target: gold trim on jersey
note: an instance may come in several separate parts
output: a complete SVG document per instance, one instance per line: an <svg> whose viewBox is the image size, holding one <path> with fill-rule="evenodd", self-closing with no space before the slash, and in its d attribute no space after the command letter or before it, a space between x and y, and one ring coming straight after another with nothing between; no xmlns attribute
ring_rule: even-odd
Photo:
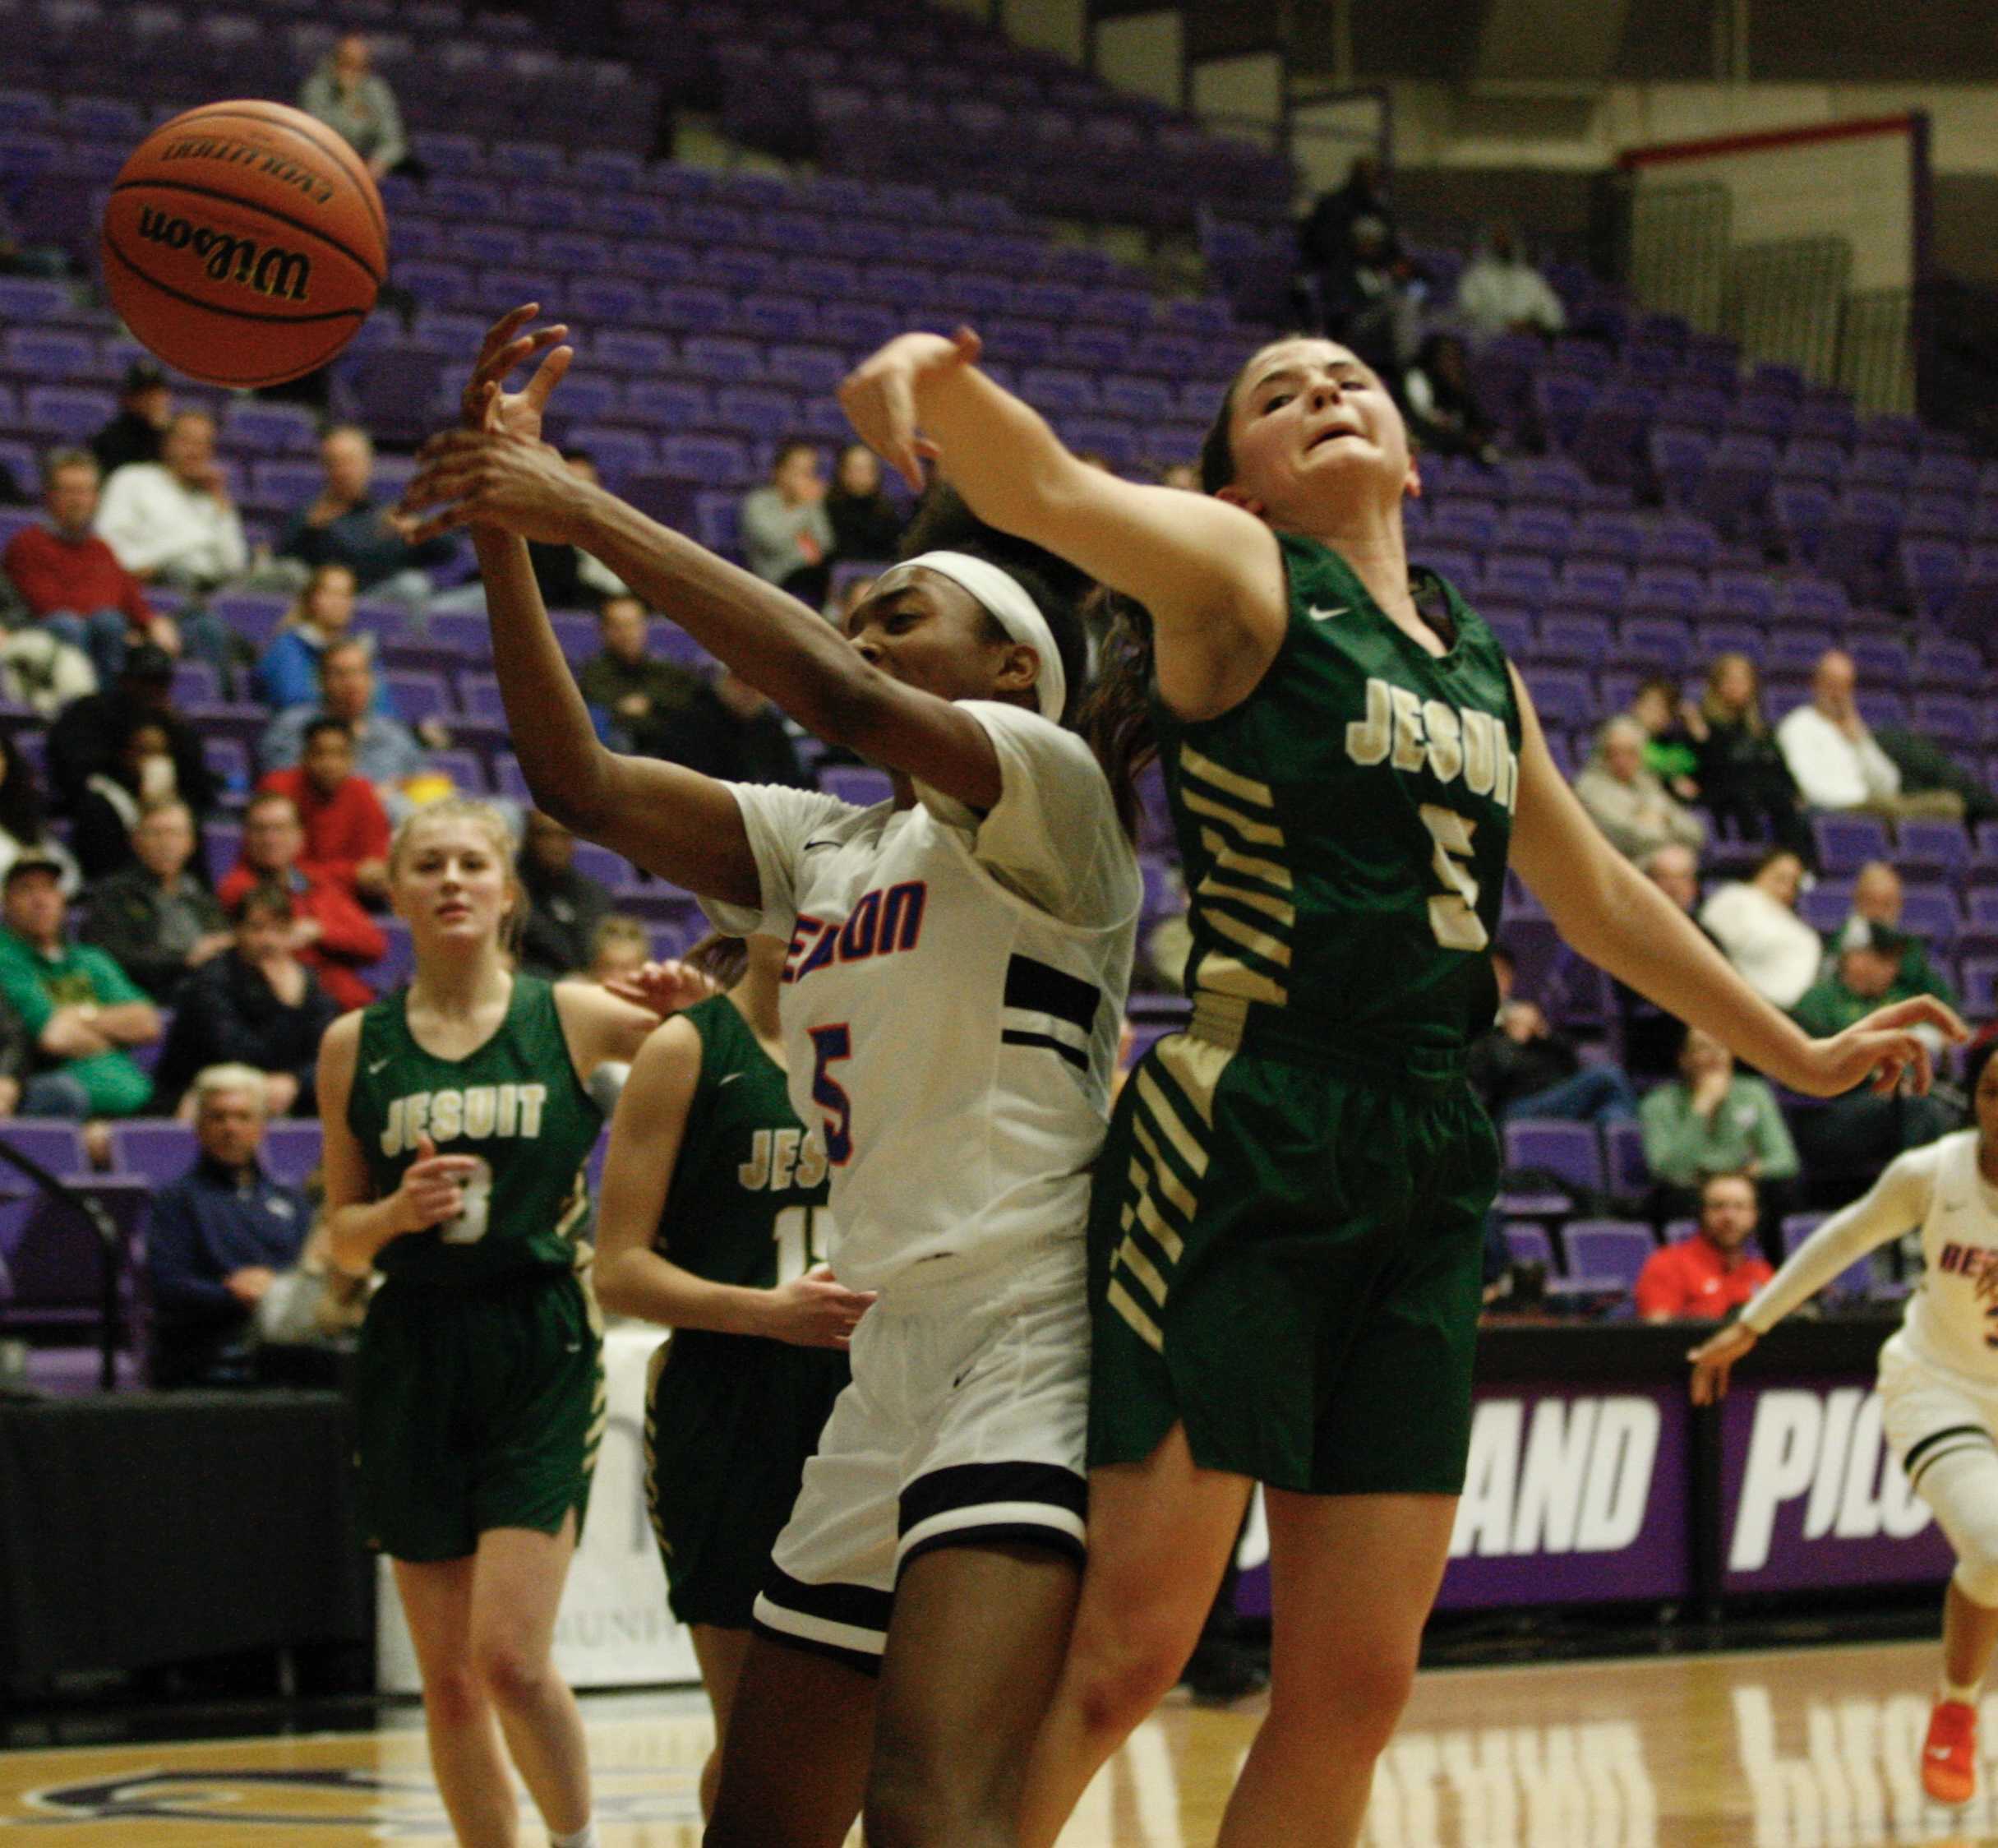
<svg viewBox="0 0 1998 1848"><path fill-rule="evenodd" d="M1124 1236L1111 1259L1105 1301L1154 1351L1164 1351L1162 1316L1197 1208L1200 1187L1207 1170L1216 1091L1232 1054L1230 1049L1178 1033L1163 1041L1139 1069L1134 1083L1131 1128L1133 1146L1119 1223Z"/></svg>
<svg viewBox="0 0 1998 1848"><path fill-rule="evenodd" d="M1271 787L1230 769L1181 742L1177 747L1178 800L1187 813L1201 817L1198 838L1211 862L1190 895L1190 912L1202 948L1191 973L1193 991L1217 993L1276 1006L1286 1005L1296 917L1295 882Z"/></svg>
<svg viewBox="0 0 1998 1848"><path fill-rule="evenodd" d="M648 1360L646 1371L642 1441L644 1470L644 1491L648 1517L656 1542L664 1555L671 1551L661 1517L658 1482L658 1422L655 1407L657 1386L671 1350L671 1335L661 1342Z"/></svg>

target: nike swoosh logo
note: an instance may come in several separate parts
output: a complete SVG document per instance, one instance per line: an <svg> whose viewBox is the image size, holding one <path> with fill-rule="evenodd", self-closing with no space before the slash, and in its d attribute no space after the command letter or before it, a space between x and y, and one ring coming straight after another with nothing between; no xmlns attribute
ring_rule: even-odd
<svg viewBox="0 0 1998 1848"><path fill-rule="evenodd" d="M833 839L821 839L805 842L803 851L808 852L824 848L837 848L841 843Z"/></svg>
<svg viewBox="0 0 1998 1848"><path fill-rule="evenodd" d="M367 1068L369 1075L378 1074L390 1061L386 1057L370 1063Z"/></svg>
<svg viewBox="0 0 1998 1848"><path fill-rule="evenodd" d="M726 1075L718 1080L717 1088L724 1088L736 1081L745 1074L736 1072Z"/></svg>
<svg viewBox="0 0 1998 1848"><path fill-rule="evenodd" d="M1330 621L1350 614L1350 608L1344 606L1330 608L1322 608L1315 605L1308 607L1308 612L1312 620L1322 623Z"/></svg>

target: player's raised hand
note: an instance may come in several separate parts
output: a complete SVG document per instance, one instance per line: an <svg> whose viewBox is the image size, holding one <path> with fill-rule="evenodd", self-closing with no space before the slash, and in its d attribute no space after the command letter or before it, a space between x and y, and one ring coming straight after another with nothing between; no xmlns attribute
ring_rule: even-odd
<svg viewBox="0 0 1998 1848"><path fill-rule="evenodd" d="M459 429L432 437L418 452L418 468L399 501L399 511L416 520L410 542L416 544L442 533L474 524L497 527L527 539L553 543L574 543L588 488L551 447L520 435Z"/></svg>
<svg viewBox="0 0 1998 1848"><path fill-rule="evenodd" d="M1737 1321L1724 1327L1687 1354L1693 1368L1691 1386L1691 1401L1696 1405L1717 1404L1727 1392L1731 1368L1752 1349L1760 1337L1756 1332Z"/></svg>
<svg viewBox="0 0 1998 1848"><path fill-rule="evenodd" d="M876 1293L851 1291L837 1282L830 1266L822 1264L766 1294L764 1334L792 1344L844 1349L849 1347L853 1328L875 1300Z"/></svg>
<svg viewBox="0 0 1998 1848"><path fill-rule="evenodd" d="M574 360L574 349L565 344L569 330L561 323L533 330L530 326L541 310L538 303L519 305L488 329L461 400L461 424L466 429L512 435L529 441L540 441L543 413L550 396ZM505 393L505 381L516 368L539 353L544 356L521 392Z"/></svg>
<svg viewBox="0 0 1998 1848"><path fill-rule="evenodd" d="M393 1200L397 1210L397 1221L406 1232L421 1231L456 1217L464 1208L464 1187L478 1167L475 1157L437 1155L432 1139L426 1134L418 1139L418 1157L404 1171Z"/></svg>
<svg viewBox="0 0 1998 1848"><path fill-rule="evenodd" d="M1931 1048L1917 1030L1925 1028L1949 1042L1960 1044L1969 1037L1968 1028L1954 1010L1932 996L1920 996L1879 1009L1834 1037L1811 1042L1807 1063L1798 1073L1786 1074L1794 1088L1816 1096L1838 1096L1870 1079L1872 1091L1888 1095L1904 1086L1915 1095L1926 1094L1933 1077Z"/></svg>
<svg viewBox="0 0 1998 1848"><path fill-rule="evenodd" d="M916 386L924 375L976 363L982 349L980 337L969 328L960 328L952 339L930 333L907 333L888 342L847 376L839 389L839 400L857 435L920 493L924 487L923 462L939 455L934 445L921 437L917 428Z"/></svg>
<svg viewBox="0 0 1998 1848"><path fill-rule="evenodd" d="M719 985L699 968L676 959L648 962L627 975L612 979L602 985L611 993L664 1019L694 1005L720 991Z"/></svg>

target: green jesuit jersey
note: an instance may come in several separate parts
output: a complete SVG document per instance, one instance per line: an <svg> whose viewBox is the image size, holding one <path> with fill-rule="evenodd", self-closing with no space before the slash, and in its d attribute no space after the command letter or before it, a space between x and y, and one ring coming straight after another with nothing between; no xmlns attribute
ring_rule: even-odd
<svg viewBox="0 0 1998 1848"><path fill-rule="evenodd" d="M819 1138L805 1131L789 1102L784 1072L764 1049L740 1011L727 996L715 996L685 1012L702 1041L701 1069L660 1224L657 1245L674 1263L708 1281L739 1287L767 1289L791 1280L824 1258L828 1167ZM708 1345L689 1341L702 1331L682 1331L675 1339L680 1347Z"/></svg>
<svg viewBox="0 0 1998 1848"><path fill-rule="evenodd" d="M1341 557L1313 539L1279 534L1290 586L1287 633L1276 659L1251 697L1212 721L1183 723L1155 702L1154 719L1189 894L1188 995L1285 1008L1377 1047L1451 1051L1488 1026L1496 1001L1487 952L1500 910L1517 775L1520 721L1502 650L1485 625L1449 586L1425 575L1417 594L1442 596L1455 627L1455 642L1439 660L1395 626Z"/></svg>
<svg viewBox="0 0 1998 1848"><path fill-rule="evenodd" d="M519 974L503 1023L484 1044L461 1060L439 1059L419 1047L408 1031L404 989L376 1002L364 1012L347 1119L367 1156L377 1198L393 1193L426 1134L441 1154L470 1154L482 1164L467 1188L465 1211L441 1226L397 1238L381 1248L376 1263L389 1277L469 1286L534 1268L574 1269L578 1254L574 1236L588 1208L581 1170L602 1126L602 1112L576 1077L550 983Z"/></svg>

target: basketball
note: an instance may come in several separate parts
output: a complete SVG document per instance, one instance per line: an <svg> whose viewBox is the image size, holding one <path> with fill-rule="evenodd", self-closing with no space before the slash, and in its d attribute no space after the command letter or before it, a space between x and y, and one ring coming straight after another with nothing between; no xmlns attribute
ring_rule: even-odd
<svg viewBox="0 0 1998 1848"><path fill-rule="evenodd" d="M133 335L164 363L201 381L241 387L274 385L319 368L344 348L371 308L385 275L386 225L378 192L363 162L336 133L299 109L262 100L213 103L176 116L152 132L126 162L111 187L100 238L110 301Z"/></svg>

